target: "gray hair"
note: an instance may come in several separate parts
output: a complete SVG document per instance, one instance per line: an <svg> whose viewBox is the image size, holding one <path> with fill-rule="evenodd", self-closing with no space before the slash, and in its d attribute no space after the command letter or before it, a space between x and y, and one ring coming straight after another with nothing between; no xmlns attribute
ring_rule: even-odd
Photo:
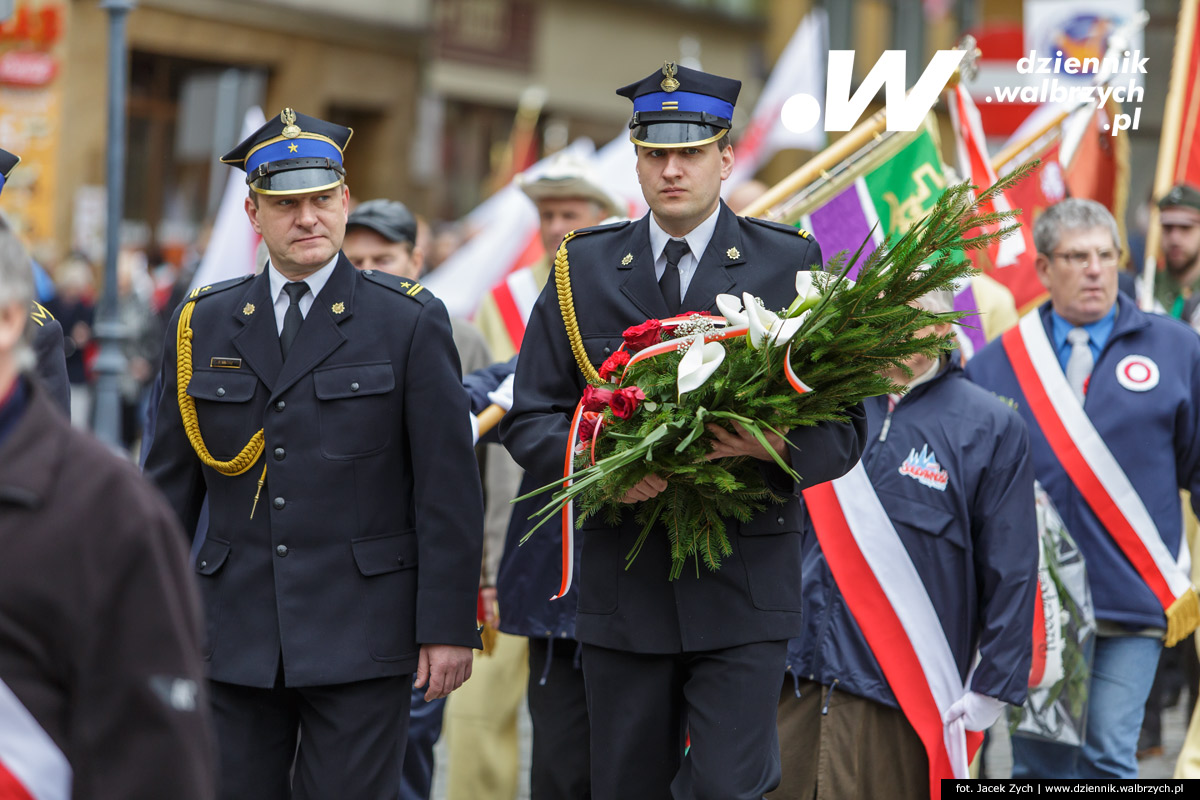
<svg viewBox="0 0 1200 800"><path fill-rule="evenodd" d="M31 261L24 247L6 220L0 215L0 306L17 305L27 314L34 299L34 283ZM20 346L15 354L18 368L26 369L33 365L33 353L28 344L32 335L30 326L26 325L24 333L24 344Z"/></svg>
<svg viewBox="0 0 1200 800"><path fill-rule="evenodd" d="M1121 245L1117 222L1106 207L1094 200L1079 198L1069 198L1047 208L1036 220L1033 235L1035 246L1038 253L1049 256L1058 246L1062 233L1067 230L1089 230L1095 228L1106 228L1110 231L1114 247L1119 249Z"/></svg>

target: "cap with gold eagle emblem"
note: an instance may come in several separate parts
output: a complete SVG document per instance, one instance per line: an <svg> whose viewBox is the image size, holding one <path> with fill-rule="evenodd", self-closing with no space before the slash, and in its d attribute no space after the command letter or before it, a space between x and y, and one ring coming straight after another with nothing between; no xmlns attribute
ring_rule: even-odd
<svg viewBox="0 0 1200 800"><path fill-rule="evenodd" d="M269 120L254 133L222 158L222 162L245 170L247 184L257 193L271 195L301 194L334 187L344 182L343 152L353 133L352 129L322 120L285 108L278 116Z"/></svg>
<svg viewBox="0 0 1200 800"><path fill-rule="evenodd" d="M699 145L718 140L729 132L734 109L742 82L665 62L661 69L641 80L618 89L616 93L633 101L634 111L629 124L631 140L636 144L651 147L675 148Z"/></svg>

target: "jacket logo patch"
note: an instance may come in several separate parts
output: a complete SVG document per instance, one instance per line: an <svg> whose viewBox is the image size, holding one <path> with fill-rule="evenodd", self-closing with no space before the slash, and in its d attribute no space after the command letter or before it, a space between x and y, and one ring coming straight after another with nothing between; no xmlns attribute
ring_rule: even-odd
<svg viewBox="0 0 1200 800"><path fill-rule="evenodd" d="M924 444L920 453L913 449L899 468L899 473L915 479L924 486L945 492L948 482L948 473L939 465L933 452L929 450L928 444Z"/></svg>
<svg viewBox="0 0 1200 800"><path fill-rule="evenodd" d="M1125 357L1118 364L1116 368L1116 377L1121 386L1131 391L1140 392L1148 391L1158 385L1160 377L1159 368L1153 360L1146 356L1134 354Z"/></svg>

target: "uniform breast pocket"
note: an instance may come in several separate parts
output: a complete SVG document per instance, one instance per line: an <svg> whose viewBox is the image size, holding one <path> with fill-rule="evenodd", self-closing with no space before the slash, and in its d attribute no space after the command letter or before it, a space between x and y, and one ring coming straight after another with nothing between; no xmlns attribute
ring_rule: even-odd
<svg viewBox="0 0 1200 800"><path fill-rule="evenodd" d="M215 369L196 369L187 385L187 392L195 401L200 432L210 453L219 460L226 460L238 454L258 429L250 404L259 382L257 376L249 372Z"/></svg>
<svg viewBox="0 0 1200 800"><path fill-rule="evenodd" d="M620 333L613 334L597 334L585 336L582 340L589 359L598 368L606 359L620 348L624 340Z"/></svg>
<svg viewBox="0 0 1200 800"><path fill-rule="evenodd" d="M780 505L771 505L748 521L737 525L736 547L745 568L747 585L754 606L761 610L799 612L802 604L800 579L802 554L800 533L804 525L804 509L800 502L794 500Z"/></svg>
<svg viewBox="0 0 1200 800"><path fill-rule="evenodd" d="M393 407L390 396L395 387L394 375L390 362L374 362L330 367L314 371L313 375L318 407L322 456L332 459L351 459L372 455L382 451L389 445L393 426L399 422L390 418Z"/></svg>

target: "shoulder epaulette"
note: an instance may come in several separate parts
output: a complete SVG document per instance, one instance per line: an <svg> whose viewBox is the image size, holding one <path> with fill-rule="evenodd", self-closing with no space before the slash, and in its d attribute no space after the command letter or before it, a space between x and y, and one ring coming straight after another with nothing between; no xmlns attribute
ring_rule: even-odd
<svg viewBox="0 0 1200 800"><path fill-rule="evenodd" d="M30 319L39 326L44 326L46 322L56 320L51 312L42 305L36 301L32 301L30 312Z"/></svg>
<svg viewBox="0 0 1200 800"><path fill-rule="evenodd" d="M372 282L390 289L422 304L426 303L433 298L433 294L421 283L413 279L404 278L374 269L369 269L358 272L362 277Z"/></svg>
<svg viewBox="0 0 1200 800"><path fill-rule="evenodd" d="M237 278L222 281L214 284L201 286L190 291L184 299L188 301L200 299L204 297L213 295L225 290L241 284L253 278L253 275L244 275Z"/></svg>
<svg viewBox="0 0 1200 800"><path fill-rule="evenodd" d="M744 217L745 220L769 228L794 235L798 234L802 238L807 239L811 239L811 234L804 229L782 223L762 219L753 217Z"/></svg>
<svg viewBox="0 0 1200 800"><path fill-rule="evenodd" d="M573 237L587 234L613 230L619 230L633 223L629 219L605 224L581 228L570 232L568 236Z"/></svg>

